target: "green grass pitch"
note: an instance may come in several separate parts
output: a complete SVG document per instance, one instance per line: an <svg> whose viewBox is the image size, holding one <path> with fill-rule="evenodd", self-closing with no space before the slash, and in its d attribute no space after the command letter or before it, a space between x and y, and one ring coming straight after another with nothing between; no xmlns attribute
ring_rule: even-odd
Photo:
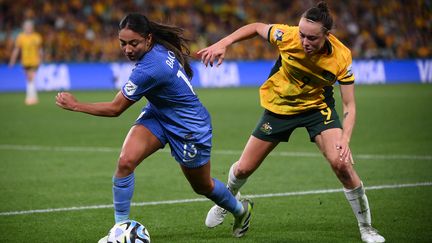
<svg viewBox="0 0 432 243"><path fill-rule="evenodd" d="M113 224L111 180L123 139L145 103L143 99L117 118L103 118L65 111L55 106L55 92L39 93L40 105L28 107L24 105L24 93L0 93L0 242L95 242L106 233ZM207 229L204 224L205 216L212 203L194 193L167 149L158 152L142 163L136 171L136 184L133 202L140 205L131 207L131 217L141 222L147 227L154 242L361 242L355 218L342 192L326 192L317 190L342 189L340 184L314 144L310 143L305 129L297 129L289 143L281 143L242 189L242 194L254 197L255 209L249 232L244 238L234 239L231 235L231 215L224 224L214 229ZM357 170L366 187L377 187L367 189L374 226L384 235L388 242L432 242L432 85L360 85L356 86L357 110L357 122L351 143ZM214 133L212 159L212 175L225 182L229 167L239 156L262 111L259 105L258 88L235 88L229 89L197 89L197 93L212 115ZM115 91L74 92L78 99L85 101L107 101L114 97ZM190 202L175 202L183 199L203 199ZM337 109L341 115L341 102L337 98ZM340 97L337 87L334 96ZM281 196L267 195L281 192ZM161 202L150 205L145 202Z"/></svg>

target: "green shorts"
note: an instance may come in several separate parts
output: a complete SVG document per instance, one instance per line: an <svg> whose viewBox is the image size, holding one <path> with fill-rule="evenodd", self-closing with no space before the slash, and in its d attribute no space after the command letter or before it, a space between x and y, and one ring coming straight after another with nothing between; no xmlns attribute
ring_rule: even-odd
<svg viewBox="0 0 432 243"><path fill-rule="evenodd" d="M305 127L308 131L311 142L315 142L315 136L319 135L322 131L333 128L342 128L337 112L334 108L324 108L326 109L308 111L304 113L293 115L281 115L273 113L267 110L265 110L252 135L264 141L277 142L287 142L290 136L295 129L299 127Z"/></svg>
<svg viewBox="0 0 432 243"><path fill-rule="evenodd" d="M25 65L27 66L23 66L23 67L26 71L33 70L37 70L39 66L37 65L38 66L33 66Z"/></svg>

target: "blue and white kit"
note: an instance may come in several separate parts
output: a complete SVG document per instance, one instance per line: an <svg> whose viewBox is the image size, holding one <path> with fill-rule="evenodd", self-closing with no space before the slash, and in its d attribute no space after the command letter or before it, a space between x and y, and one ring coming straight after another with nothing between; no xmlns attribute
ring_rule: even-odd
<svg viewBox="0 0 432 243"><path fill-rule="evenodd" d="M205 164L210 160L210 156L212 132L211 119L209 113L199 100L193 90L189 80L183 68L176 58L174 53L161 45L155 44L151 50L144 55L136 64L127 83L123 86L122 91L123 95L128 99L133 101L137 101L144 97L149 101L138 118L136 123L144 126L148 129L159 139L164 147L167 142L170 146L172 156L180 163L189 168L194 168L199 167Z"/></svg>

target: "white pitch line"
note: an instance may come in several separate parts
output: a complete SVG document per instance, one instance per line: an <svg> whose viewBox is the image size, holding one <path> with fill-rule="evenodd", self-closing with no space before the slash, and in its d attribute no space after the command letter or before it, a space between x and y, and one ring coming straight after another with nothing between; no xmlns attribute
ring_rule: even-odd
<svg viewBox="0 0 432 243"><path fill-rule="evenodd" d="M32 210L20 211L0 212L0 216L24 215L28 214L43 213L62 212L69 211L81 211L85 210L98 209L113 208L113 204L107 204L105 205L82 206L78 207L58 208L44 209ZM259 194L253 195L243 195L244 197L251 198L263 198L280 197L299 196L303 195L324 194L341 192L344 190L339 188L337 189L326 189L306 191L291 192L279 193ZM207 198L195 198L193 199L170 200L164 201L142 202L135 203L131 203L131 206L137 207L142 206L160 205L175 204L188 203L209 201ZM417 187L432 186L432 182L421 182L419 183L404 184L386 185L381 185L375 186L365 187L366 190L372 190L393 189L400 188Z"/></svg>
<svg viewBox="0 0 432 243"><path fill-rule="evenodd" d="M105 147L93 147L71 146L52 146L30 145L22 145L4 144L0 144L0 150L32 151L42 151L65 152L89 152L112 153L119 153L121 148ZM353 156L358 159L373 160L393 160L397 159L402 160L432 160L432 155L414 155L398 154L390 155L368 154L357 154ZM275 151L269 154L269 156L292 157L322 157L322 154L318 153L310 152L278 152ZM212 150L212 154L227 155L239 155L243 152L240 150ZM162 149L161 152L169 153L169 149Z"/></svg>

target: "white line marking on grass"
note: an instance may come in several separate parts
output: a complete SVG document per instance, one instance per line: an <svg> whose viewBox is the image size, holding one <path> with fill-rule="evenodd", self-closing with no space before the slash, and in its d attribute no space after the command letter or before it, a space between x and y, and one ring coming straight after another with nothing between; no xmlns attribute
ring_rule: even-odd
<svg viewBox="0 0 432 243"><path fill-rule="evenodd" d="M6 150L29 151L43 151L66 152L84 152L119 153L122 148L104 147L94 147L72 146L52 146L30 145L22 145L4 144L0 144L0 150ZM405 160L432 160L432 155L414 155L398 154L390 155L368 154L358 154L353 156L355 158L369 160L392 160L396 159ZM273 152L268 155L270 156L293 157L322 157L322 154L318 153L310 152ZM240 150L212 150L212 154L229 155L239 155L243 152ZM162 149L161 152L170 153L169 149Z"/></svg>
<svg viewBox="0 0 432 243"><path fill-rule="evenodd" d="M113 208L113 204L108 204L106 205L80 206L81 207L56 208L46 209L30 210L22 211L0 212L0 216L23 215L27 214L44 213L60 212L71 211L81 211L85 210L98 209ZM244 195L244 197L251 198L263 198L280 197L299 196L304 195L323 194L334 193L344 191L340 188L338 189L326 189L306 191L291 192L279 193L259 194L255 195ZM195 198L193 199L170 200L164 201L143 202L135 203L130 204L135 207L144 206L159 205L176 204L208 201L208 198ZM374 190L391 189L400 188L417 187L432 186L432 182L421 182L419 183L404 184L386 185L381 185L375 186L365 187L366 190Z"/></svg>

